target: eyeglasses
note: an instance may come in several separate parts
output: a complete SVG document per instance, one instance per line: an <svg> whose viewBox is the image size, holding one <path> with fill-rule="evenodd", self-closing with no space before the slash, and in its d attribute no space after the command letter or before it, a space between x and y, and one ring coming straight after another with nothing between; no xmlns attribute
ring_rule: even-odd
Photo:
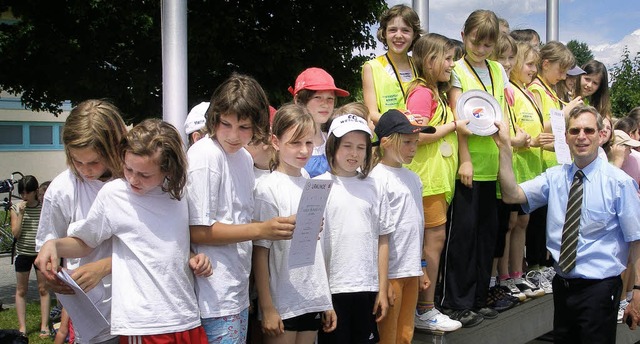
<svg viewBox="0 0 640 344"><path fill-rule="evenodd" d="M596 129L591 127L579 128L574 127L568 129L568 133L571 135L579 135L581 131L584 131L585 135L593 135L596 133Z"/></svg>

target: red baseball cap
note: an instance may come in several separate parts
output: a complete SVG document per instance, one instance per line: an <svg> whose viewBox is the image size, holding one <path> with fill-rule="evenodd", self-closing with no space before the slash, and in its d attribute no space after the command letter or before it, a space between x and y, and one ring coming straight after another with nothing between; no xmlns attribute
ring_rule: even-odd
<svg viewBox="0 0 640 344"><path fill-rule="evenodd" d="M296 78L295 88L289 87L288 89L291 94L295 96L300 91L305 89L315 91L334 91L338 97L346 97L351 94L347 91L336 87L332 76L324 70L320 68L313 67L305 70Z"/></svg>

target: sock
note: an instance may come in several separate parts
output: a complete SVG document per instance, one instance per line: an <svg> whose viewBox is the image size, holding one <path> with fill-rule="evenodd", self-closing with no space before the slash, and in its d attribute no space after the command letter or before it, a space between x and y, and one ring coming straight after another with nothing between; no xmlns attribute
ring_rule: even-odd
<svg viewBox="0 0 640 344"><path fill-rule="evenodd" d="M501 281L506 280L510 278L510 275L506 274L505 275L501 275L497 278Z"/></svg>
<svg viewBox="0 0 640 344"><path fill-rule="evenodd" d="M539 270L541 268L539 264L533 264L535 265L530 265L529 268L530 272L532 270Z"/></svg>
<svg viewBox="0 0 640 344"><path fill-rule="evenodd" d="M434 308L434 301L418 301L417 309L417 313L419 314L423 314L429 311Z"/></svg>
<svg viewBox="0 0 640 344"><path fill-rule="evenodd" d="M523 273L521 272L514 272L510 274L510 277L514 279L517 279L522 277Z"/></svg>
<svg viewBox="0 0 640 344"><path fill-rule="evenodd" d="M627 301L631 301L633 297L633 291L628 291L626 294L626 299Z"/></svg>
<svg viewBox="0 0 640 344"><path fill-rule="evenodd" d="M492 276L490 279L490 282L489 287L491 288L495 286L496 285L496 281L497 277L496 276Z"/></svg>

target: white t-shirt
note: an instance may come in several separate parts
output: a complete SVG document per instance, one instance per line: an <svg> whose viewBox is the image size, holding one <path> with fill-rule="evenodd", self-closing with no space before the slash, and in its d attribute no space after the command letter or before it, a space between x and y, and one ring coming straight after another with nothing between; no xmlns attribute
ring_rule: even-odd
<svg viewBox="0 0 640 344"><path fill-rule="evenodd" d="M334 181L326 206L324 220L324 226L321 236L322 245L329 278L329 285L332 294L357 292L377 292L379 288L378 267L378 246L379 236L392 233L395 229L389 219L389 208L386 196L372 178L359 179L358 177L339 177L327 172L315 178Z"/></svg>
<svg viewBox="0 0 640 344"><path fill-rule="evenodd" d="M98 193L105 183L98 180L80 180L69 168L55 177L50 184L44 197L39 225L36 240L36 250L39 251L45 241L67 237L70 223L85 219ZM110 274L102 279L89 295L95 305L108 320L111 312L111 284L112 278ZM92 263L111 256L112 251L111 240L106 240L90 254L82 258L65 259L65 266L72 270L88 263ZM87 343L99 343L114 337L108 329L94 338L82 338L82 328L76 328L76 341L82 344Z"/></svg>
<svg viewBox="0 0 640 344"><path fill-rule="evenodd" d="M151 335L187 331L200 325L200 321L193 281L193 273L188 263L190 255L190 243L187 202L184 198L180 201L173 199L159 187L140 195L131 190L129 184L123 179L118 179L106 184L99 193L84 223L70 229L69 236L78 237L91 247L96 247L106 240L113 237L112 275L114 280L111 319L111 332L115 335Z"/></svg>
<svg viewBox="0 0 640 344"><path fill-rule="evenodd" d="M371 172L370 177L376 180L387 196L390 207L389 217L396 230L389 237L389 272L388 277L394 279L408 277L422 276L421 260L422 254L424 231L424 214L422 204L422 183L416 174L404 167L396 168L378 163Z"/></svg>
<svg viewBox="0 0 640 344"><path fill-rule="evenodd" d="M207 136L191 146L188 152L189 166L187 189L187 196L189 204L189 224L210 226L217 222L228 224L245 224L252 222L254 201L253 197L254 183L253 161L250 155L244 148L233 154L226 154L218 142ZM238 314L249 306L248 288L251 265L252 241L245 241L238 243L223 245L205 245L197 244L191 245L196 253L205 253L211 260L214 270L213 275L207 278L197 278L196 283L196 290L202 318L219 317Z"/></svg>
<svg viewBox="0 0 640 344"><path fill-rule="evenodd" d="M325 311L333 308L322 250L319 241L316 248L315 264L308 266L289 269L290 240L271 241L267 240L254 241L254 245L270 249L269 256L270 290L274 305L283 320L309 313ZM304 176L296 177L289 176L278 171L274 171L256 186L255 197L255 211L254 218L259 221L264 221L279 216L285 217L296 213L304 186L307 180Z"/></svg>

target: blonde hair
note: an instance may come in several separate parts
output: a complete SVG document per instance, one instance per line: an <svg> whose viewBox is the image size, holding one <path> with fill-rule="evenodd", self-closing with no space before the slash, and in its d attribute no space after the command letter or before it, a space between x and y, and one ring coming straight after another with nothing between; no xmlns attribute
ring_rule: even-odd
<svg viewBox="0 0 640 344"><path fill-rule="evenodd" d="M408 94L420 84L431 89L435 101L437 96L442 98L446 98L445 94L451 87L451 79L445 82L441 82L437 80L438 75L442 72L446 55L449 50L455 49L455 43L450 39L442 35L435 33L429 33L421 38L417 41L412 54L417 72L417 78L410 85L408 89ZM429 73L429 66L434 68Z"/></svg>
<svg viewBox="0 0 640 344"><path fill-rule="evenodd" d="M521 41L516 42L517 48L516 58L513 66L510 73L510 79L516 79L515 76L519 74L523 67L526 61L530 54L533 54L534 62L537 66L539 63L539 53L536 47L531 44L527 42Z"/></svg>
<svg viewBox="0 0 640 344"><path fill-rule="evenodd" d="M72 149L93 149L103 158L104 164L107 169L108 176L118 177L122 176L121 160L118 146L127 132L126 127L119 110L115 105L105 100L90 99L82 102L72 109L65 123L62 134L62 138L68 166L79 179L84 180L75 167L70 151Z"/></svg>
<svg viewBox="0 0 640 344"><path fill-rule="evenodd" d="M332 121L334 119L337 117L348 114L354 114L368 121L369 119L369 109L361 102L351 102L346 104L345 104L340 107L336 109L327 122L323 124L323 128L322 128L324 132L328 132Z"/></svg>
<svg viewBox="0 0 640 344"><path fill-rule="evenodd" d="M487 10L476 10L469 15L463 26L463 30L466 40L468 35L470 35L472 31L477 29L475 40L471 43L477 44L485 40L493 43L497 42L500 31L499 30L499 22L497 17L494 12Z"/></svg>
<svg viewBox="0 0 640 344"><path fill-rule="evenodd" d="M126 136L122 143L121 157L124 162L124 153L129 152L136 155L154 157L159 152L157 162L162 172L167 174L166 180L162 186L162 191L169 193L173 199L180 200L187 180L187 159L184 149L183 143L179 133L173 125L158 119L147 119L134 127Z"/></svg>
<svg viewBox="0 0 640 344"><path fill-rule="evenodd" d="M542 72L542 66L545 60L549 61L551 63L559 63L560 68L567 70L571 68L575 65L575 59L573 54L563 43L556 41L550 41L545 44L540 50L540 58L538 66L539 74Z"/></svg>
<svg viewBox="0 0 640 344"><path fill-rule="evenodd" d="M386 39L386 32L388 24L396 17L401 17L406 24L411 27L414 33L414 36L408 51L412 51L414 44L424 32L421 27L420 23L420 19L417 13L410 7L403 4L399 4L387 9L381 16L379 20L380 24L376 35L378 40L384 45L385 49L388 49L388 45Z"/></svg>
<svg viewBox="0 0 640 344"><path fill-rule="evenodd" d="M387 151L393 151L398 156L399 156L402 143L402 134L395 132L386 137L387 141L386 139L384 146L382 143L382 138L380 138L381 141L379 146L374 147L373 152L373 159L372 166L376 166L383 158Z"/></svg>
<svg viewBox="0 0 640 344"><path fill-rule="evenodd" d="M291 138L292 141L297 141L310 132L314 135L318 129L313 117L308 113L304 107L296 104L288 104L281 107L275 114L271 130L272 130L272 135L280 139L281 139L288 130L294 129L294 132ZM280 163L279 152L276 152L272 157L269 166L270 170L273 171L277 169Z"/></svg>

